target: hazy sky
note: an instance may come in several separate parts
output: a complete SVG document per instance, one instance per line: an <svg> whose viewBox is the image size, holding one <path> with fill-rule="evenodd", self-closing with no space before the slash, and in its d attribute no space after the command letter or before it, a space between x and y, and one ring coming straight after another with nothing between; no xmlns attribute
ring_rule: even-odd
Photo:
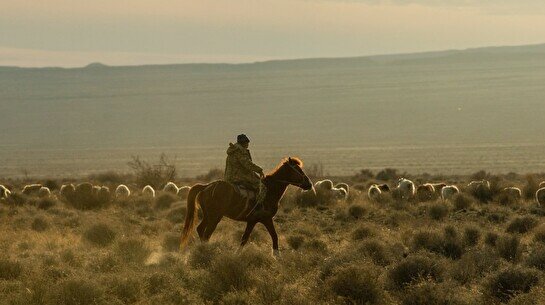
<svg viewBox="0 0 545 305"><path fill-rule="evenodd" d="M80 66L97 61L112 65L197 62L240 62L284 58L356 56L363 55L474 47L479 46L545 43L545 0L286 0L36 0L0 0L0 65L39 66Z"/></svg>

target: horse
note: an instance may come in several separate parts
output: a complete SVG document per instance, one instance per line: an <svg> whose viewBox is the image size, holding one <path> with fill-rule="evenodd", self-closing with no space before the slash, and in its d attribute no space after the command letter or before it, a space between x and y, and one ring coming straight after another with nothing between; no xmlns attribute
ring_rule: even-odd
<svg viewBox="0 0 545 305"><path fill-rule="evenodd" d="M289 185L295 186L305 190L311 189L314 185L302 169L303 165L301 159L288 157L282 160L279 166L271 173L265 176L262 181L266 188L266 194L263 200L263 209L255 211L256 206L249 205L232 184L221 180L215 181L208 184L196 184L190 188L187 201L187 213L185 219L183 231L181 238L180 249L184 249L193 233L198 216L196 212L198 203L202 210L202 219L197 228L197 232L201 241L205 242L209 240L216 227L223 217L227 217L236 221L246 221L246 227L240 243L240 249L246 244L252 231L257 223L262 223L266 228L272 240L273 255L279 255L278 244L278 239L273 219L277 212L280 201Z"/></svg>

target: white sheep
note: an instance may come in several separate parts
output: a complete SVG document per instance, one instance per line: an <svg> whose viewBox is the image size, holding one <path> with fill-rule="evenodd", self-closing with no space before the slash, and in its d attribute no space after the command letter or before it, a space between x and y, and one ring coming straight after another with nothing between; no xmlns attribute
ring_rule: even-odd
<svg viewBox="0 0 545 305"><path fill-rule="evenodd" d="M410 180L404 178L400 178L398 182L397 189L401 194L402 198L406 199L414 197L416 192L415 188L415 184Z"/></svg>
<svg viewBox="0 0 545 305"><path fill-rule="evenodd" d="M314 186L317 192L324 190L331 190L333 187L333 183L331 180L327 179L325 180L321 180L316 182Z"/></svg>
<svg viewBox="0 0 545 305"><path fill-rule="evenodd" d="M444 201L449 200L456 194L460 193L459 189L457 186L453 185L448 185L444 187L443 187L441 191L441 197Z"/></svg>
<svg viewBox="0 0 545 305"><path fill-rule="evenodd" d="M11 191L6 187L4 185L0 185L0 199L6 199L11 195Z"/></svg>
<svg viewBox="0 0 545 305"><path fill-rule="evenodd" d="M481 180L477 181L471 181L467 186L467 187L471 192L480 191L489 191L490 189L490 182L486 180Z"/></svg>
<svg viewBox="0 0 545 305"><path fill-rule="evenodd" d="M416 190L416 195L419 201L424 202L424 201L428 201L433 199L435 195L435 189L433 185L429 183L425 183L427 184L419 185Z"/></svg>
<svg viewBox="0 0 545 305"><path fill-rule="evenodd" d="M96 198L98 202L103 203L108 203L111 199L111 193L109 188L105 186L101 186L98 190L96 194Z"/></svg>
<svg viewBox="0 0 545 305"><path fill-rule="evenodd" d="M47 187L42 186L38 191L37 193L38 197L43 198L49 198L51 196L51 192L49 188Z"/></svg>
<svg viewBox="0 0 545 305"><path fill-rule="evenodd" d="M179 190L177 186L177 185L172 182L169 182L164 186L163 191L165 192L173 194L173 195L177 195L177 194Z"/></svg>
<svg viewBox="0 0 545 305"><path fill-rule="evenodd" d="M129 188L125 185L123 184L121 184L116 188L115 193L115 197L118 199L125 199L129 197L131 193Z"/></svg>
<svg viewBox="0 0 545 305"><path fill-rule="evenodd" d="M33 196L38 194L39 191L42 186L41 184L31 184L29 185L25 185L23 189L22 190L22 194L29 196Z"/></svg>
<svg viewBox="0 0 545 305"><path fill-rule="evenodd" d="M540 206L544 204L545 204L545 187L541 188L536 191L536 196L535 194L536 201Z"/></svg>
<svg viewBox="0 0 545 305"><path fill-rule="evenodd" d="M520 188L516 187L504 187L506 188L502 189L501 193L506 195L507 197L512 199L515 200L520 200L522 197L522 192Z"/></svg>
<svg viewBox="0 0 545 305"><path fill-rule="evenodd" d="M336 200L343 200L347 199L348 195L347 191L343 188L337 188L335 187L330 190L331 192L331 197Z"/></svg>
<svg viewBox="0 0 545 305"><path fill-rule="evenodd" d="M543 188L545 187L545 181L541 181L543 182L540 182L538 189Z"/></svg>
<svg viewBox="0 0 545 305"><path fill-rule="evenodd" d="M372 184L369 188L367 193L370 200L374 201L378 199L382 193L382 191L379 186L380 185L374 184Z"/></svg>
<svg viewBox="0 0 545 305"><path fill-rule="evenodd" d="M189 192L191 188L190 186L183 186L179 188L177 195L179 197L182 199L186 200L188 196Z"/></svg>
<svg viewBox="0 0 545 305"><path fill-rule="evenodd" d="M155 191L152 186L148 185L147 185L143 188L142 193L142 195L148 197L154 198L155 196Z"/></svg>
<svg viewBox="0 0 545 305"><path fill-rule="evenodd" d="M75 192L75 188L74 184L65 184L63 185L62 185L59 192L61 196L67 199L71 198Z"/></svg>
<svg viewBox="0 0 545 305"><path fill-rule="evenodd" d="M340 189L344 189L346 192L346 196L348 196L350 192L350 188L348 184L344 183L339 183L335 185L334 188Z"/></svg>

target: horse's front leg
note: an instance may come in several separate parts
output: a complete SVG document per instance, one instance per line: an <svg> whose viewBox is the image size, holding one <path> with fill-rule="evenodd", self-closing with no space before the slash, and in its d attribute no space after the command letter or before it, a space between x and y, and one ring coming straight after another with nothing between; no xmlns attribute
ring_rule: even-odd
<svg viewBox="0 0 545 305"><path fill-rule="evenodd" d="M250 235L254 228L256 224L256 222L254 221L248 221L246 227L246 228L241 240L240 248L244 247L248 240L250 236Z"/></svg>
<svg viewBox="0 0 545 305"><path fill-rule="evenodd" d="M275 256L279 256L278 238L272 217L264 220L261 222L264 224L270 235L272 240L273 254Z"/></svg>

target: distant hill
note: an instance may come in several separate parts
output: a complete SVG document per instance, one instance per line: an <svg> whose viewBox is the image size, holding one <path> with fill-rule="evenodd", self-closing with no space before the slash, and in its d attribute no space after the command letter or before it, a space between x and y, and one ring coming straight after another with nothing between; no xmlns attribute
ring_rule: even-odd
<svg viewBox="0 0 545 305"><path fill-rule="evenodd" d="M499 47L407 54L343 58L300 59L238 64L188 64L115 67L94 63L82 68L28 68L0 67L0 146L4 148L2 157L23 156L39 149L48 149L61 152L71 149L122 150L136 154L149 150L158 151L176 147L217 147L220 160L227 141L240 132L249 134L257 147L273 147L277 152L306 154L313 160L324 160L320 151L358 147L418 146L532 143L545 143L542 133L545 128L545 45ZM25 157L27 161L17 159L12 169L0 167L3 172L15 171L26 164L34 166L32 157ZM196 152L197 163L203 168L219 164ZM124 166L126 159L115 161ZM314 147L314 156L307 148Z"/></svg>

